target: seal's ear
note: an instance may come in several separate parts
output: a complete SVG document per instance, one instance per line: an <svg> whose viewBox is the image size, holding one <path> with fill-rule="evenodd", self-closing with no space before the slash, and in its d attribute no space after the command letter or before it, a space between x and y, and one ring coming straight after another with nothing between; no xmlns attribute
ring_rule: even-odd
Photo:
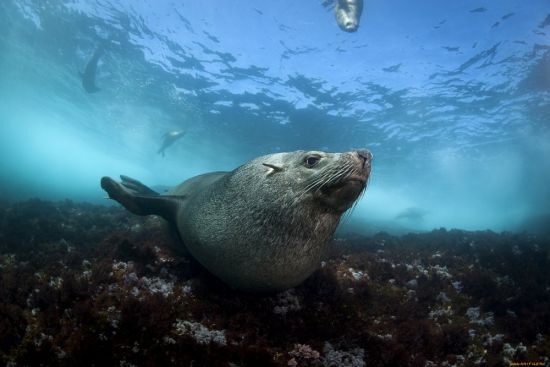
<svg viewBox="0 0 550 367"><path fill-rule="evenodd" d="M280 166L272 164L266 163L261 163L265 166L272 169L268 172L267 176L269 176L275 173L283 171L283 170L282 166Z"/></svg>

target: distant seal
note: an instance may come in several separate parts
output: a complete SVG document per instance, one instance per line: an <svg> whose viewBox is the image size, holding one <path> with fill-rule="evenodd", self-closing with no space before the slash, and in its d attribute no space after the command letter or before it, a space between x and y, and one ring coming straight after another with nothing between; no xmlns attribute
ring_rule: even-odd
<svg viewBox="0 0 550 367"><path fill-rule="evenodd" d="M428 210L418 207L416 207L412 206L414 207L409 207L403 210L396 215L395 219L405 219L413 221L421 221L429 212Z"/></svg>
<svg viewBox="0 0 550 367"><path fill-rule="evenodd" d="M163 139L164 139L161 147L160 148L157 153L162 155L164 158L165 154L165 150L177 140L181 138L185 135L185 132L181 131L170 131L163 135Z"/></svg>
<svg viewBox="0 0 550 367"><path fill-rule="evenodd" d="M339 27L343 30L347 32L354 32L358 29L363 9L363 0L334 0L336 1L334 9L335 13L336 20Z"/></svg>
<svg viewBox="0 0 550 367"><path fill-rule="evenodd" d="M86 92L90 93L94 93L100 91L100 88L96 87L95 80L99 59L104 53L104 47L105 46L101 45L96 48L92 57L87 64L84 72L80 74L82 81L82 85Z"/></svg>
<svg viewBox="0 0 550 367"><path fill-rule="evenodd" d="M216 172L200 175L187 180L164 195L159 195L138 181L122 175L121 184L108 177L101 178L101 187L115 200L133 213L140 215L156 214L175 224L182 240L190 254L208 270L222 280L237 289L252 292L272 292L279 291L298 285L318 268L322 254L335 230L343 213L350 208L364 190L370 174L372 155L367 149L342 153L327 153L319 151L300 151L267 155L254 159L230 172Z"/></svg>

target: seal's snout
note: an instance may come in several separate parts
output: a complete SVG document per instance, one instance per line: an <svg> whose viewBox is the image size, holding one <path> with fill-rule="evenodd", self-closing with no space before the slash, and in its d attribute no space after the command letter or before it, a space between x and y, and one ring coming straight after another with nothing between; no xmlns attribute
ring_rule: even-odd
<svg viewBox="0 0 550 367"><path fill-rule="evenodd" d="M371 152L367 150L358 150L356 153L362 161L362 168L370 172L371 164L371 163L373 156Z"/></svg>
<svg viewBox="0 0 550 367"><path fill-rule="evenodd" d="M345 23L344 27L347 32L354 32L356 31L358 27L356 23L349 21L346 23Z"/></svg>

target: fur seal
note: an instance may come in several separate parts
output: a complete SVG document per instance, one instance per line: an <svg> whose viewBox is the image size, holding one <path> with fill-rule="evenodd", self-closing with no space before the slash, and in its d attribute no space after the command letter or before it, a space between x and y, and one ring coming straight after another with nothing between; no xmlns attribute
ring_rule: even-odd
<svg viewBox="0 0 550 367"><path fill-rule="evenodd" d="M414 221L420 221L424 219L424 218L429 212L428 210L418 207L409 207L403 210L396 215L395 219L404 219Z"/></svg>
<svg viewBox="0 0 550 367"><path fill-rule="evenodd" d="M185 132L181 131L170 131L163 135L163 142L157 153L162 155L164 158L165 154L165 150L177 140L181 138L185 135Z"/></svg>
<svg viewBox="0 0 550 367"><path fill-rule="evenodd" d="M363 8L363 0L334 0L336 1L334 9L335 13L336 20L339 27L343 30L347 32L354 32L358 30L361 15Z"/></svg>
<svg viewBox="0 0 550 367"><path fill-rule="evenodd" d="M117 201L134 214L143 215L157 214L175 225L182 241L191 255L209 271L236 289L260 293L281 291L298 285L313 273L320 264L321 256L334 232L343 213L351 207L365 189L371 168L372 155L367 149L341 153L329 153L318 151L299 151L266 155L252 160L230 172L213 172L193 177L174 188L165 195L159 195L138 181L122 175L120 184L107 176L101 179L101 186L111 198Z"/></svg>
<svg viewBox="0 0 550 367"><path fill-rule="evenodd" d="M84 72L79 72L82 79L82 85L86 92L90 93L94 93L100 91L100 88L97 87L95 83L95 78L97 70L99 59L104 53L104 47L105 46L101 45L96 48L92 57L87 64Z"/></svg>

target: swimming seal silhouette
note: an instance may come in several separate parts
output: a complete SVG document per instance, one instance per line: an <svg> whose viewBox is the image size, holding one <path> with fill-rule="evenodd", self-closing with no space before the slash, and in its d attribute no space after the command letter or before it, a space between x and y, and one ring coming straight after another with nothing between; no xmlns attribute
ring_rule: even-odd
<svg viewBox="0 0 550 367"><path fill-rule="evenodd" d="M343 30L347 32L354 32L358 30L361 15L363 10L363 0L334 0L336 1L334 9L335 13L336 20L339 27Z"/></svg>
<svg viewBox="0 0 550 367"><path fill-rule="evenodd" d="M171 131L163 135L164 140L163 141L162 145L159 149L157 153L162 155L164 158L165 154L165 150L177 140L181 138L185 135L185 132L181 131Z"/></svg>
<svg viewBox="0 0 550 367"><path fill-rule="evenodd" d="M409 207L403 210L396 215L395 219L404 219L412 221L420 221L424 219L424 218L429 212L428 210L418 207Z"/></svg>
<svg viewBox="0 0 550 367"><path fill-rule="evenodd" d="M101 45L96 48L92 57L87 64L84 72L80 74L82 81L82 85L86 92L90 93L94 93L100 91L100 88L96 87L95 80L99 59L104 53L104 47L105 46Z"/></svg>
<svg viewBox="0 0 550 367"><path fill-rule="evenodd" d="M252 292L275 292L296 286L312 274L319 266L321 257L344 212L351 207L364 190L370 174L372 155L367 149L342 153L327 153L319 151L300 151L267 155L254 159L230 172L216 172L200 175L187 180L164 195L159 195L138 181L121 175L121 184L108 177L101 178L101 186L111 198L117 201L134 214L143 215L157 214L175 225L183 243L191 255L209 271L236 289Z"/></svg>

